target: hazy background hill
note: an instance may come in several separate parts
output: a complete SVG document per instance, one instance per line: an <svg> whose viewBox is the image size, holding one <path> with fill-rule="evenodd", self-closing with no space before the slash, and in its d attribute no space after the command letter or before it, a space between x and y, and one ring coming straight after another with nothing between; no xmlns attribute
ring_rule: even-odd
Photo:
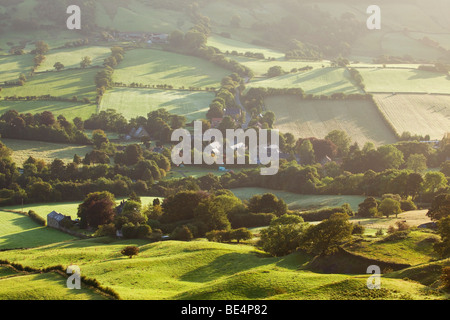
<svg viewBox="0 0 450 320"><path fill-rule="evenodd" d="M0 5L0 22L1 38L14 38L17 32L33 33L43 30L48 33L65 31L66 9L69 4L78 4L82 9L82 33L105 30L130 31L165 32L169 33L177 29L185 31L192 27L194 16L199 14L210 18L213 33L251 44L277 49L283 52L294 52L304 58L328 58L340 55L363 58L376 57L382 55L403 56L407 54L417 59L427 60L448 59L450 46L450 20L447 14L450 10L450 3L442 0L417 1L377 1L382 10L382 30L370 31L365 27L368 16L366 9L372 2L362 1L262 0L248 0L244 1L230 0L173 0L169 1L129 0L78 0L74 1L62 0L4 0Z"/></svg>

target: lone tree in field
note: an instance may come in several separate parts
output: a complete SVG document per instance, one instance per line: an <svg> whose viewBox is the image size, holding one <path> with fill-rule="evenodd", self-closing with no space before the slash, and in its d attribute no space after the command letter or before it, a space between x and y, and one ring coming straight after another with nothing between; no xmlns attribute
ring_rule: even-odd
<svg viewBox="0 0 450 320"><path fill-rule="evenodd" d="M53 67L58 71L59 71L63 69L64 69L65 66L60 62L56 62Z"/></svg>
<svg viewBox="0 0 450 320"><path fill-rule="evenodd" d="M127 256L131 259L133 256L137 256L139 252L139 248L135 246L126 246L121 252L121 254Z"/></svg>
<svg viewBox="0 0 450 320"><path fill-rule="evenodd" d="M82 59L80 63L81 68L84 68L82 69L89 67L92 63L92 59L90 57L86 56L83 58Z"/></svg>

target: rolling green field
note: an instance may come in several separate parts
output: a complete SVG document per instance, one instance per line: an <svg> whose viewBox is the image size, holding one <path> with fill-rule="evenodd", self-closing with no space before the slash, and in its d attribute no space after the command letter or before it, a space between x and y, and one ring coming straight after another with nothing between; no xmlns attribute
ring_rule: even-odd
<svg viewBox="0 0 450 320"><path fill-rule="evenodd" d="M6 101L2 100L4 101L0 101L0 114L2 114L9 110L15 110L19 113L30 113L32 114L41 113L44 111L49 111L53 113L56 117L60 115L64 115L68 121L72 120L76 117L79 117L84 120L88 118L96 112L96 104L82 104L78 102L49 101Z"/></svg>
<svg viewBox="0 0 450 320"><path fill-rule="evenodd" d="M149 112L164 108L171 113L185 116L189 122L195 120L205 118L211 102L214 98L214 93L210 92L196 92L169 90L131 89L133 88L114 88L105 94L100 105L100 109L114 109L129 119L141 116L146 117Z"/></svg>
<svg viewBox="0 0 450 320"><path fill-rule="evenodd" d="M384 93L437 93L450 94L450 77L446 75L414 69L406 69L372 68L370 69L362 68L358 70L363 77L367 92L375 93L379 92Z"/></svg>
<svg viewBox="0 0 450 320"><path fill-rule="evenodd" d="M23 140L9 139L1 139L2 142L9 148L13 150L12 158L19 166L31 156L37 159L41 159L49 163L56 159L60 159L67 163L72 162L75 154L83 157L88 153L92 151L92 146L84 146L64 144Z"/></svg>
<svg viewBox="0 0 450 320"><path fill-rule="evenodd" d="M212 63L193 56L187 56L165 51L145 49L138 49L126 52L125 58L116 69L114 75L114 81L127 84L136 83L141 83L145 85L171 85L178 88L183 86L187 88L191 86L198 87L214 87L219 88L221 80L231 72L215 65Z"/></svg>
<svg viewBox="0 0 450 320"><path fill-rule="evenodd" d="M390 94L375 94L374 98L381 110L399 134L407 132L424 136L428 134L433 139L440 140L450 127L450 96L444 95L397 94L395 95Z"/></svg>
<svg viewBox="0 0 450 320"><path fill-rule="evenodd" d="M358 276L314 273L301 267L309 261L310 257L297 253L281 258L266 257L251 246L214 243L202 241L184 242L171 241L148 244L143 241L118 241L102 243L102 238L57 244L23 251L0 252L0 259L8 258L11 262L19 262L27 266L40 268L50 265L64 265L75 264L79 266L83 275L97 279L102 285L110 287L117 291L123 299L190 299L236 299L240 300L253 299L368 299L373 298L404 299L434 299L443 298L442 294L425 294L423 285L398 279L382 279L383 289L376 295L366 288L367 275ZM139 255L131 260L118 253L125 245L138 245L140 249ZM0 296L9 290L2 286L0 290Z"/></svg>
<svg viewBox="0 0 450 320"><path fill-rule="evenodd" d="M111 52L109 47L91 46L93 47L85 47L73 48L57 50L53 50L45 54L46 58L39 68L37 70L38 72L45 71L51 71L55 70L54 65L56 62L60 62L67 68L80 68L80 62L86 55L92 59L92 66L102 66L105 59L110 56Z"/></svg>
<svg viewBox="0 0 450 320"><path fill-rule="evenodd" d="M297 138L304 138L311 137L324 138L331 130L340 130L344 131L351 137L354 142L358 142L359 145L363 145L367 142L372 142L376 145L380 145L393 143L397 140L387 127L378 113L375 107L371 102L367 101L343 100L345 101L320 101L322 100L309 101L301 100L293 96L275 96L273 97L268 97L265 102L267 110L271 110L275 113L276 119L274 127L278 129L283 133L290 132Z"/></svg>
<svg viewBox="0 0 450 320"><path fill-rule="evenodd" d="M248 89L252 87L256 88L260 87L267 88L302 88L307 94L328 95L339 92L348 94L357 93L362 93L361 90L352 83L346 70L342 68L320 68L306 72L290 74L272 78L254 81L253 81L247 85Z"/></svg>
<svg viewBox="0 0 450 320"><path fill-rule="evenodd" d="M5 81L17 81L20 75L23 74L27 76L33 66L33 61L32 56L26 55L19 56L0 56L0 85Z"/></svg>
<svg viewBox="0 0 450 320"><path fill-rule="evenodd" d="M78 99L86 97L95 102L96 93L96 89L94 81L95 76L98 71L97 69L88 69L84 70L71 70L38 74L28 80L24 86L11 87L3 88L2 92L2 96L38 96L50 94L49 95L66 98L71 98L76 95Z"/></svg>
<svg viewBox="0 0 450 320"><path fill-rule="evenodd" d="M48 244L61 242L74 239L74 237L56 230L38 225L28 217L17 213L13 213L2 211L0 211L0 249L6 249L25 248L42 246Z"/></svg>
<svg viewBox="0 0 450 320"><path fill-rule="evenodd" d="M271 193L285 201L289 208L293 210L295 209L308 210L329 207L337 207L347 203L349 203L353 210L357 210L360 203L364 201L365 197L363 196L351 196L329 195L302 195L289 192L262 188L236 188L231 190L235 195L237 197L243 200L248 200L253 196L258 194Z"/></svg>

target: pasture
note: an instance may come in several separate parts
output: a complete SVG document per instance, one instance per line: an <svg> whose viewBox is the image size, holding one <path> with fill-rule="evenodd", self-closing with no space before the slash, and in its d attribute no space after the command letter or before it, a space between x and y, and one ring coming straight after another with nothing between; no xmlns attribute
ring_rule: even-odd
<svg viewBox="0 0 450 320"><path fill-rule="evenodd" d="M9 148L13 150L12 158L17 165L20 166L31 156L37 159L41 159L48 163L52 162L55 159L60 159L67 163L72 162L75 154L80 155L78 156L83 157L88 153L92 151L92 146L85 146L55 143L36 141L9 139L1 139L2 142Z"/></svg>
<svg viewBox="0 0 450 320"><path fill-rule="evenodd" d="M372 102L360 100L324 101L320 100L306 101L294 96L275 96L273 97L268 97L265 102L267 110L274 111L276 118L274 127L278 129L283 133L290 132L297 138L306 138L311 137L324 138L331 130L340 130L344 131L352 138L353 142L357 142L361 146L368 142L372 142L377 146L396 142L395 136L387 127Z"/></svg>
<svg viewBox="0 0 450 320"><path fill-rule="evenodd" d="M92 59L92 66L102 66L105 59L111 55L110 48L106 47L96 46L90 47L83 47L64 49L56 50L52 50L45 54L46 58L39 68L37 70L38 72L45 71L55 71L54 65L56 62L60 62L67 68L80 68L80 62L86 55Z"/></svg>
<svg viewBox="0 0 450 320"><path fill-rule="evenodd" d="M60 115L64 115L68 121L72 121L75 117L79 117L84 120L88 118L96 112L96 104L82 104L79 102L48 101L8 101L2 100L0 103L0 114L2 114L9 110L15 110L19 113L29 113L34 114L41 113L45 111L49 111L53 113L56 117Z"/></svg>
<svg viewBox="0 0 450 320"><path fill-rule="evenodd" d="M440 140L450 127L450 96L444 95L399 94L375 94L374 98L383 113L399 134L407 132L424 136L428 134L432 140Z"/></svg>
<svg viewBox="0 0 450 320"><path fill-rule="evenodd" d="M330 95L334 93L343 93L348 94L363 93L356 85L352 83L347 70L343 68L320 68L305 72L289 74L276 77L253 81L247 85L247 89L252 87L256 88L260 87L265 88L302 88L307 94L322 95Z"/></svg>
<svg viewBox="0 0 450 320"><path fill-rule="evenodd" d="M366 91L372 93L424 93L422 94L435 93L450 94L450 76L438 73L430 72L414 69L402 69L380 68L358 68L366 86Z"/></svg>
<svg viewBox="0 0 450 320"><path fill-rule="evenodd" d="M36 223L30 218L21 214L2 211L0 211L0 249L7 249L26 248L42 246L74 239L75 237L68 235L57 230L41 226Z"/></svg>
<svg viewBox="0 0 450 320"><path fill-rule="evenodd" d="M0 84L3 84L4 81L17 81L22 73L27 77L33 66L33 61L32 56L28 55L12 56L0 56ZM3 95L3 93L0 94Z"/></svg>
<svg viewBox="0 0 450 320"><path fill-rule="evenodd" d="M0 300L85 300L105 300L105 297L94 291L83 287L79 290L72 290L68 289L66 283L67 279L57 273L52 272L40 274L38 273L33 274L19 273L11 277L2 279L0 276L1 285L0 290Z"/></svg>
<svg viewBox="0 0 450 320"><path fill-rule="evenodd" d="M100 106L100 110L115 109L128 119L142 116L146 117L148 113L164 107L168 112L179 115L185 116L189 122L195 120L205 118L211 102L214 98L215 94L211 92L189 91L164 90L138 89L128 88L116 88L107 91L102 100Z"/></svg>
<svg viewBox="0 0 450 320"><path fill-rule="evenodd" d="M354 210L358 210L358 205L364 201L365 197L363 196L353 196L331 195L305 195L282 191L263 188L236 188L231 190L234 195L242 200L249 200L252 196L260 194L261 195L265 193L272 193L279 198L283 199L291 210L302 210L302 211L318 209L329 207L339 207L346 203L350 204L351 208Z"/></svg>
<svg viewBox="0 0 450 320"><path fill-rule="evenodd" d="M28 80L24 86L10 87L3 88L2 92L2 96L13 96L15 95L24 97L29 96L35 96L50 95L65 98L71 98L76 95L78 99L80 99L85 97L95 101L96 93L96 87L94 81L95 76L98 71L97 69L87 69L83 70L71 70L55 72L54 71L45 73L37 74Z"/></svg>
<svg viewBox="0 0 450 320"><path fill-rule="evenodd" d="M297 253L281 258L268 257L248 245L238 245L214 243L205 241L180 242L168 241L149 244L141 240L114 241L100 238L55 244L28 250L24 252L18 251L0 252L0 259L7 259L28 266L40 268L50 265L64 265L75 264L80 266L82 274L95 278L104 286L110 287L119 293L123 299L150 299L155 300L174 299L239 299L368 299L373 295L366 287L367 275L346 275L314 273L302 267L312 258L304 254ZM427 295L423 292L424 286L399 279L390 279L383 282L383 297L391 299L435 299L443 297L437 294ZM139 255L132 259L122 256L119 251L127 245L137 245L140 249Z"/></svg>
<svg viewBox="0 0 450 320"><path fill-rule="evenodd" d="M183 55L160 50L140 49L130 51L126 52L125 58L116 69L113 77L115 82L121 82L126 84L137 83L141 83L145 85L171 85L175 88L186 87L212 87L219 88L222 79L231 73L231 72L205 60L196 57Z"/></svg>

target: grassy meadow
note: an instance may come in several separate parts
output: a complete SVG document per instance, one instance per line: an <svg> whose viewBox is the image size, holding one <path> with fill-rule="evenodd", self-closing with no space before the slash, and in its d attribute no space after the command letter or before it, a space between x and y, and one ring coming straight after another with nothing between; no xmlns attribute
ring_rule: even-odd
<svg viewBox="0 0 450 320"><path fill-rule="evenodd" d="M188 122L206 117L206 113L209 109L209 105L214 98L214 93L210 92L197 92L170 90L132 89L134 88L114 88L106 93L103 97L100 106L100 110L115 109L128 119L134 118L140 116L146 117L148 113L156 110L162 108L173 114L182 115L186 117Z"/></svg>
<svg viewBox="0 0 450 320"><path fill-rule="evenodd" d="M88 47L84 47L54 50L51 51L46 54L46 58L39 68L37 70L38 72L45 71L51 71L55 70L54 65L56 62L60 62L67 68L80 68L80 63L82 59L87 56L92 59L92 66L102 66L105 59L111 55L110 47L96 46L90 46Z"/></svg>
<svg viewBox="0 0 450 320"><path fill-rule="evenodd" d="M57 243L75 239L75 237L47 227L40 226L28 217L22 214L0 211L0 250L5 249L28 248L33 247L37 247L53 243Z"/></svg>
<svg viewBox="0 0 450 320"><path fill-rule="evenodd" d="M59 264L65 265L74 264L80 266L82 274L97 279L102 285L110 287L117 291L123 299L154 299L158 300L173 299L236 299L240 300L255 299L371 299L375 294L366 288L367 275L358 276L316 273L302 268L309 260L308 256L297 253L282 258L266 257L251 246L214 243L202 241L184 242L169 241L149 244L141 241L111 241L107 239L92 239L66 243L55 244L33 249L6 253L0 252L0 260L6 256L11 261L38 268ZM424 295L424 285L393 278L385 281L383 277L383 290L378 298L401 299L432 299L443 298L440 294ZM139 255L132 259L123 256L118 252L127 245L137 245L140 249ZM2 287L0 293L9 292Z"/></svg>
<svg viewBox="0 0 450 320"><path fill-rule="evenodd" d="M37 159L41 159L49 163L56 159L60 159L67 163L72 162L75 154L80 155L78 156L83 157L88 153L92 151L92 146L84 146L65 144L53 143L47 142L10 139L1 139L2 143L6 145L9 148L13 150L12 159L20 166L31 156Z"/></svg>
<svg viewBox="0 0 450 320"><path fill-rule="evenodd" d="M0 114L2 114L9 110L15 110L19 113L29 113L34 114L41 113L45 111L49 111L53 113L56 117L60 115L64 115L68 121L72 120L76 117L79 117L84 120L88 118L96 112L96 104L83 104L79 102L48 101L8 101L2 100L0 103Z"/></svg>
<svg viewBox="0 0 450 320"><path fill-rule="evenodd" d="M362 68L358 70L363 78L366 87L366 91L372 93L425 93L423 94L433 93L450 94L450 76L432 72L423 71L415 69L402 69L380 68Z"/></svg>
<svg viewBox="0 0 450 320"><path fill-rule="evenodd" d="M12 276L2 278L0 275L0 281L2 289L0 291L0 300L83 300L105 300L106 298L100 294L88 288L82 288L79 290L71 290L66 287L66 278L54 272L49 273L35 274L18 273Z"/></svg>
<svg viewBox="0 0 450 320"><path fill-rule="evenodd" d="M0 56L0 84L3 84L4 81L17 81L22 73L27 76L31 70L33 66L33 61L32 56L28 55L12 56Z"/></svg>
<svg viewBox="0 0 450 320"><path fill-rule="evenodd" d="M253 81L246 86L249 88L253 87L272 88L302 88L307 94L324 95L330 95L334 93L341 92L348 94L357 93L362 93L360 89L350 80L347 69L341 68L321 68L308 71L284 75L277 77Z"/></svg>
<svg viewBox="0 0 450 320"><path fill-rule="evenodd" d="M372 142L377 145L393 143L397 140L387 127L371 102L367 101L343 100L345 101L323 101L319 100L307 101L299 99L294 96L275 96L265 99L266 109L275 112L276 120L274 126L282 132L291 132L297 138L304 138L311 137L324 138L331 130L340 130L344 131L351 137L354 142L358 142L359 145L363 145L367 142Z"/></svg>
<svg viewBox="0 0 450 320"><path fill-rule="evenodd" d="M114 75L114 81L127 84L136 83L141 83L145 85L171 85L178 88L183 86L187 88L191 86L196 87L220 87L221 80L231 72L215 65L212 63L193 56L187 56L165 51L146 49L138 49L126 52L125 58L116 69Z"/></svg>
<svg viewBox="0 0 450 320"><path fill-rule="evenodd" d="M258 194L271 193L284 200L290 209L295 210L293 209L307 210L318 209L328 207L337 207L347 203L349 203L353 210L357 210L360 203L364 201L365 197L363 196L318 195L304 195L283 191L261 188L236 188L231 190L235 195L237 197L243 200L248 200L253 196Z"/></svg>
<svg viewBox="0 0 450 320"><path fill-rule="evenodd" d="M2 92L2 96L33 96L50 95L65 98L71 98L76 95L78 99L86 97L95 102L96 92L96 87L94 81L95 76L98 71L97 69L88 69L82 70L53 71L46 73L37 74L28 80L24 86L20 86L3 88Z"/></svg>

